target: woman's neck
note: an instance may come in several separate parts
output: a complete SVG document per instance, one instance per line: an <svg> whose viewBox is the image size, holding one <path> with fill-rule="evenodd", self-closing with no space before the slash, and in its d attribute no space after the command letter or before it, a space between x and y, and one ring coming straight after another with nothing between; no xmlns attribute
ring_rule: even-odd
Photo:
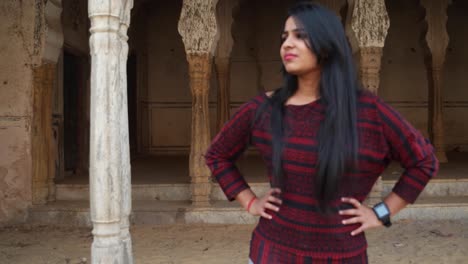
<svg viewBox="0 0 468 264"><path fill-rule="evenodd" d="M294 96L304 99L309 100L316 100L321 97L320 96L320 91L319 87L320 79L321 75L319 70L310 73L299 76L298 77L298 88Z"/></svg>

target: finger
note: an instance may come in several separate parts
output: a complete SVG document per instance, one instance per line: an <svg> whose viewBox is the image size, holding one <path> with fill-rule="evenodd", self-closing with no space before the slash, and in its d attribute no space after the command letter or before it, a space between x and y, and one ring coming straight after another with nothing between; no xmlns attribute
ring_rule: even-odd
<svg viewBox="0 0 468 264"><path fill-rule="evenodd" d="M361 203L357 200L355 198L343 197L342 200L344 202L349 203L356 207L357 208L359 208L361 205Z"/></svg>
<svg viewBox="0 0 468 264"><path fill-rule="evenodd" d="M269 190L268 194L271 195L275 196L275 194L280 194L281 192L282 191L278 188L273 188Z"/></svg>
<svg viewBox="0 0 468 264"><path fill-rule="evenodd" d="M351 232L351 235L354 236L359 234L363 232L366 228L365 228L363 224L362 226L355 230Z"/></svg>
<svg viewBox="0 0 468 264"><path fill-rule="evenodd" d="M278 212L279 211L279 207L276 206L270 203L266 203L265 206L265 208Z"/></svg>
<svg viewBox="0 0 468 264"><path fill-rule="evenodd" d="M355 217L347 219L346 219L341 222L346 225L352 224L361 223L363 222L361 218L359 217Z"/></svg>
<svg viewBox="0 0 468 264"><path fill-rule="evenodd" d="M279 199L273 196L269 196L267 200L267 201L277 204L282 204L282 200Z"/></svg>
<svg viewBox="0 0 468 264"><path fill-rule="evenodd" d="M339 214L342 215L359 215L359 210L353 209L349 209L347 210L343 210L339 211Z"/></svg>
<svg viewBox="0 0 468 264"><path fill-rule="evenodd" d="M266 213L265 212L264 210L262 213L261 211L261 217L263 217L270 220L272 219L272 216Z"/></svg>

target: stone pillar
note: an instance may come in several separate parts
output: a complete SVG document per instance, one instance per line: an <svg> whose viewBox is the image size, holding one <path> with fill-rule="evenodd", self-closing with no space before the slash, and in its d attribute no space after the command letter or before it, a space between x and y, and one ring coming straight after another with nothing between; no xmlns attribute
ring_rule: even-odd
<svg viewBox="0 0 468 264"><path fill-rule="evenodd" d="M121 127L121 150L122 174L122 191L121 234L121 239L123 246L123 257L124 263L133 263L131 237L129 231L129 219L131 211L132 202L131 191L131 171L130 158L129 133L127 87L127 67L128 49L129 51L127 33L130 22L130 11L133 5L133 0L123 0L124 4L120 18L120 25L119 32L121 48L120 57L120 84L122 92L122 99L124 106L120 109Z"/></svg>
<svg viewBox="0 0 468 264"><path fill-rule="evenodd" d="M54 140L53 127L53 98L54 92L57 88L56 78L57 76L57 63L63 44L63 36L60 17L62 11L61 0L49 0L44 7L44 18L46 25L44 41L44 47L42 59L42 65L34 69L34 83L33 98L34 110L32 135L33 175L33 204L45 204L46 202L55 200L55 185L54 180L55 174L55 162L59 157L55 155L57 146Z"/></svg>
<svg viewBox="0 0 468 264"><path fill-rule="evenodd" d="M120 54L120 70L119 74L120 78L120 88L122 96L122 106L120 109L120 135L121 153L122 179L121 183L122 199L121 207L120 232L121 241L123 246L123 263L129 264L133 263L132 250L132 242L129 230L129 219L131 212L132 205L131 186L131 170L130 157L129 134L128 107L127 84L127 61L129 48L128 43L128 37L127 32L130 24L131 10L133 6L133 0L123 0L123 8L121 9L119 34L121 47Z"/></svg>
<svg viewBox="0 0 468 264"><path fill-rule="evenodd" d="M233 21L233 17L232 15L234 7L238 4L238 0L220 0L217 6L217 19L220 29L219 35L220 33L215 59L215 65L218 83L217 104L217 127L219 131L225 122L230 118L230 55L232 50L233 42L231 31Z"/></svg>
<svg viewBox="0 0 468 264"><path fill-rule="evenodd" d="M110 263L132 263L131 257L131 245L122 243L124 238L126 243L131 243L130 237L128 233L128 201L130 192L124 192L130 187L125 185L130 183L129 164L127 159L129 155L128 140L128 117L122 117L127 113L126 89L121 85L125 81L126 63L126 56L127 48L123 44L127 41L126 34L128 25L129 11L132 6L132 1L118 0L88 0L88 11L91 24L90 32L91 72L90 149L90 207L94 238L91 249L91 263L99 264Z"/></svg>
<svg viewBox="0 0 468 264"><path fill-rule="evenodd" d="M380 80L379 75L382 55L386 37L390 23L386 9L384 0L355 0L352 16L351 27L357 40L359 48L359 62L360 60L359 71L361 81L365 89L377 94ZM367 203L372 205L382 200L382 191L383 187L382 178L379 177L368 198Z"/></svg>
<svg viewBox="0 0 468 264"><path fill-rule="evenodd" d="M444 133L443 114L442 75L449 38L446 27L447 19L447 6L451 4L451 0L444 0L434 1L424 0L420 2L426 10L426 15L425 19L427 23L428 27L427 33L425 39L430 52L427 64L429 83L429 128L429 132L431 140L434 145L436 151L436 155L440 162L448 162L447 157L445 152Z"/></svg>
<svg viewBox="0 0 468 264"><path fill-rule="evenodd" d="M209 107L208 103L209 87L211 73L212 59L216 46L218 34L215 13L217 0L184 0L182 8L181 15L178 25L178 30L184 43L189 66L190 82L190 86L192 94L192 125L191 148L189 162L189 171L191 179L191 186L192 204L197 207L202 206L208 206L211 190L210 171L205 164L203 156L207 150L211 141L210 132Z"/></svg>
<svg viewBox="0 0 468 264"><path fill-rule="evenodd" d="M50 153L52 141L52 92L55 78L56 64L51 62L44 62L44 64L38 67L33 70L34 76L33 103L32 142L33 178L32 184L33 196L33 204L46 204L49 198L49 188L50 182L49 177L54 176L53 168L50 161L52 158Z"/></svg>

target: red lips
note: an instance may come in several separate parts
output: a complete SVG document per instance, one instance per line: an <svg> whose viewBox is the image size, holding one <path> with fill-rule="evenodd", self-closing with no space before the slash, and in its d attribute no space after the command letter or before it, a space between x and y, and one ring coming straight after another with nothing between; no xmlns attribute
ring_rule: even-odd
<svg viewBox="0 0 468 264"><path fill-rule="evenodd" d="M286 53L283 58L284 58L285 61L289 61L292 60L297 57L297 55L292 53Z"/></svg>

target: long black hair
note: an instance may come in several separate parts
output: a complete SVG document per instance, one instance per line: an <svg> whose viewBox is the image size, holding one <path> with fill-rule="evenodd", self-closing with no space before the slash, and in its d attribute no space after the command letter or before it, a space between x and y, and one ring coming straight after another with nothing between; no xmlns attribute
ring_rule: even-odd
<svg viewBox="0 0 468 264"><path fill-rule="evenodd" d="M320 84L319 85L321 101L325 106L325 119L321 122L318 137L318 158L316 166L317 172L315 180L315 193L322 211L328 208L328 203L335 198L340 178L348 171L352 170L356 166L358 148L356 99L360 87L351 51L342 25L337 16L331 11L318 4L309 2L301 2L289 9L288 16L294 19L298 27L302 27L307 35L305 39L307 45L316 56L321 70ZM269 104L271 111L272 155L273 176L272 187L283 187L284 175L282 165L282 156L284 141L283 136L284 132L283 119L286 101L298 90L298 77L288 73L283 66L283 85L261 106L259 111L264 111Z"/></svg>

